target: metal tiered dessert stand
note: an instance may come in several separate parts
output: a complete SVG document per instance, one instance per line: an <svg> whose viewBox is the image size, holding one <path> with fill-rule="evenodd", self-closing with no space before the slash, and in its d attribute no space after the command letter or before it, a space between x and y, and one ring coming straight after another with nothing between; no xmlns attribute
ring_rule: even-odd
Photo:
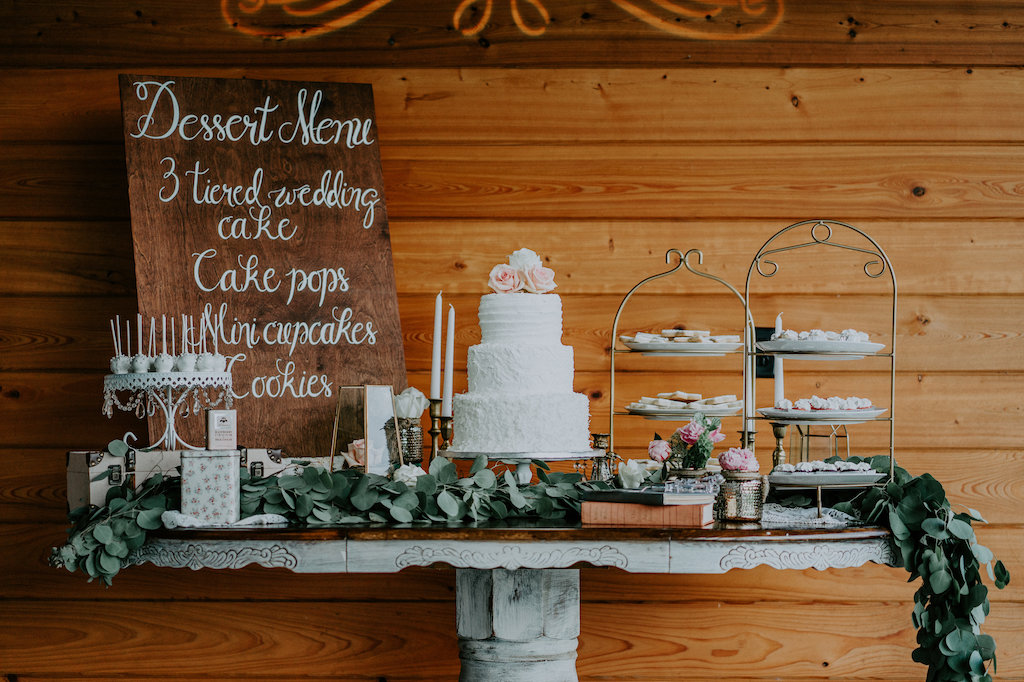
<svg viewBox="0 0 1024 682"><path fill-rule="evenodd" d="M867 234L854 226L836 221L819 219L801 221L782 229L765 242L755 256L748 270L745 289L744 304L749 314L752 283L755 277L768 278L775 276L780 267L774 258L780 254L806 248L840 249L862 254L866 259L863 265L863 272L868 278L877 279L887 274L891 283L890 352L865 352L861 350L832 350L815 347L805 350L794 348L766 350L761 342L754 348L747 347L748 364L752 365L757 356L794 357L810 360L854 360L868 357L885 358L889 365L889 397L888 416L877 416L867 419L859 415L821 420L806 420L797 416L781 418L777 415L758 418L767 420L771 425L777 442L773 458L775 466L784 463L785 454L783 443L787 427L818 426L844 427L869 421L888 422L889 471L887 477L879 475L880 481L852 483L843 481L844 472L833 475L827 472L818 477L817 481L788 483L774 475L769 479L774 488L815 489L820 513L822 489L839 488L860 488L883 484L893 479L895 467L894 438L895 368L895 333L897 297L897 283L890 260L882 248ZM851 238L859 235L869 246L858 246L841 242L835 239L839 230L850 233ZM802 229L809 230L809 241L786 243L782 237L795 235Z"/></svg>
<svg viewBox="0 0 1024 682"><path fill-rule="evenodd" d="M610 366L610 376L609 453L615 453L615 417L628 416L667 421L687 421L697 412L690 410L666 415L648 414L641 415L616 408L616 358L620 355L636 355L660 357L709 357L735 354L743 357L743 424L740 431L742 447L752 447L754 434L753 403L753 347L754 331L750 315L743 296L735 287L717 276L695 269L690 262L692 257L696 257L698 265L703 265L704 253L697 249L691 249L684 254L679 249L671 249L665 253L666 264L671 264L673 255L679 259L677 264L670 270L647 277L632 287L620 303L613 321ZM669 276L683 268L697 276L712 280L727 288L743 306L744 322L741 348L731 349L709 349L691 350L685 347L690 344L679 344L674 348L637 350L630 348L623 349L618 346L625 343L619 338L619 325L622 314L633 294L646 285L658 279Z"/></svg>
<svg viewBox="0 0 1024 682"><path fill-rule="evenodd" d="M197 450L203 447L189 444L180 436L175 424L176 418L200 413L204 408L213 408L223 405L229 409L233 404L231 374L227 372L157 372L147 373L110 374L104 377L104 400L102 411L108 418L112 416L114 407L126 412L134 412L139 419L153 417L159 412L164 418L164 431L155 442L141 450L154 450L163 445L165 449L184 449ZM129 445L138 438L128 431L122 439ZM126 394L127 398L122 401L121 394Z"/></svg>

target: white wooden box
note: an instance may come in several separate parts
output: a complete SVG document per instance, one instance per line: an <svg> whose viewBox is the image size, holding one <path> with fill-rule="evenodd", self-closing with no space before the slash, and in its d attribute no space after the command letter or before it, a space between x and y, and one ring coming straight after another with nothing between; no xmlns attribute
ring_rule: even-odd
<svg viewBox="0 0 1024 682"><path fill-rule="evenodd" d="M180 451L142 451L130 450L125 457L117 457L108 452L93 450L75 450L67 452L66 458L68 507L72 510L85 505L105 506L107 491L112 487L127 482L137 490L153 473L160 473L170 477L177 477L180 463ZM108 470L112 470L109 477L96 481L91 480Z"/></svg>
<svg viewBox="0 0 1024 682"><path fill-rule="evenodd" d="M234 523L239 520L240 488L240 451L236 450L183 451L181 455L181 511L184 515L193 517L208 525L222 525Z"/></svg>

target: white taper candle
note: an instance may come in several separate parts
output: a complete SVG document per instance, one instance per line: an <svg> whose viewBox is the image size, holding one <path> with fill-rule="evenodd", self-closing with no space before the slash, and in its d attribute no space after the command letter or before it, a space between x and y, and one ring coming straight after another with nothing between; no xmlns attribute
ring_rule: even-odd
<svg viewBox="0 0 1024 682"><path fill-rule="evenodd" d="M447 322L446 345L445 355L442 409L441 414L445 417L452 417L453 392L454 352L455 320L455 313L453 305L449 305Z"/></svg>
<svg viewBox="0 0 1024 682"><path fill-rule="evenodd" d="M430 390L429 398L433 399L441 399L441 344L442 322L442 292L438 292L435 300L433 333Z"/></svg>
<svg viewBox="0 0 1024 682"><path fill-rule="evenodd" d="M778 406L785 397L783 367L783 361L781 357L775 355L774 360L774 406ZM776 318L775 327L775 332L776 338L780 338L782 331L782 313L780 312Z"/></svg>

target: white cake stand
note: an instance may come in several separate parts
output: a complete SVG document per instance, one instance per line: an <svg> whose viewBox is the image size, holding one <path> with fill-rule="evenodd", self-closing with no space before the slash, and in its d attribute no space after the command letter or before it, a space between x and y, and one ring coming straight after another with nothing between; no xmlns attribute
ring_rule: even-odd
<svg viewBox="0 0 1024 682"><path fill-rule="evenodd" d="M512 462L516 464L516 480L521 485L526 485L530 483L533 475L530 467L531 461L571 461L586 460L605 456L606 452L602 449L590 449L581 451L527 452L478 452L443 450L438 453L451 459L468 459L473 460L482 455L487 457L489 461L495 461Z"/></svg>
<svg viewBox="0 0 1024 682"><path fill-rule="evenodd" d="M176 417L198 412L204 407L216 407L222 404L227 408L232 407L232 381L230 372L154 372L148 373L111 374L104 377L104 402L102 410L107 417L111 417L115 406L121 411L134 412L139 419L154 416L158 409L163 414L165 422L164 432L158 440L142 450L154 450L162 444L168 449L176 449L179 443L185 449L203 449L187 443L179 435L175 426ZM133 433L127 432L124 437L126 444L137 439ZM118 393L127 394L127 399L122 401Z"/></svg>

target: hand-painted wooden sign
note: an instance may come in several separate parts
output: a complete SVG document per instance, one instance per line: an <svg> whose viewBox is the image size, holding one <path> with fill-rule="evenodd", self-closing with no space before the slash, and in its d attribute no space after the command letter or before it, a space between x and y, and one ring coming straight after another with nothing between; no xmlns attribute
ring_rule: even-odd
<svg viewBox="0 0 1024 682"><path fill-rule="evenodd" d="M120 82L140 313L179 320L191 315L209 344L227 357L234 384L241 446L282 447L295 456L328 455L337 385L391 383L398 392L405 386L404 361L371 86L367 85L121 75ZM195 419L190 442L201 442Z"/></svg>

